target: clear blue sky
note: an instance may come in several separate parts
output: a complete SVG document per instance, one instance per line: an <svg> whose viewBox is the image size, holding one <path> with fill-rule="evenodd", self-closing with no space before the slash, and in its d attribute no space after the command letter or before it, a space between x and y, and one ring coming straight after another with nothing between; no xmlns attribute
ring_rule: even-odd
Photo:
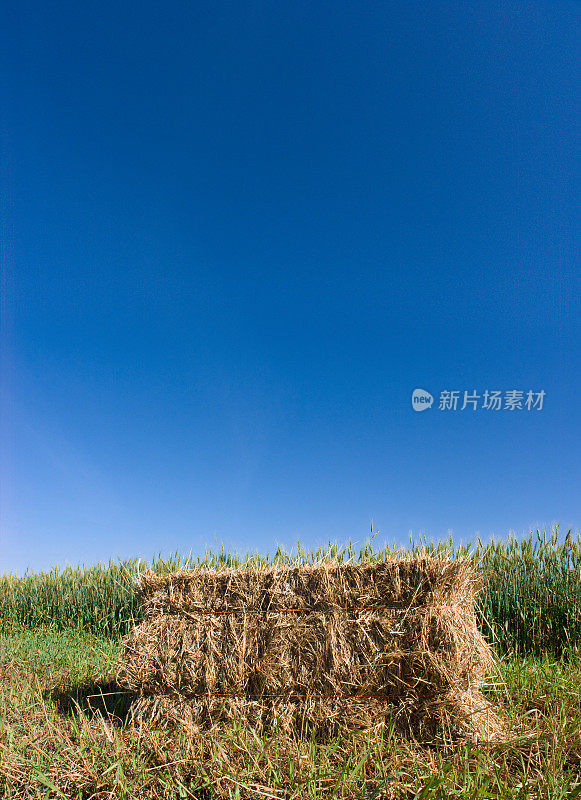
<svg viewBox="0 0 581 800"><path fill-rule="evenodd" d="M47 2L6 0L0 13L3 284L2 313L2 498L0 573L169 552L221 547L272 553L278 545L315 547L330 540L365 543L371 521L392 544L408 543L409 533L468 541L559 524L578 533L581 521L580 399L580 290L575 202L580 182L573 137L579 120L577 47L581 8L578 2L341 2ZM543 408L439 410L440 391L468 391L545 391ZM434 405L420 414L412 409L411 394L418 387L432 393Z"/></svg>

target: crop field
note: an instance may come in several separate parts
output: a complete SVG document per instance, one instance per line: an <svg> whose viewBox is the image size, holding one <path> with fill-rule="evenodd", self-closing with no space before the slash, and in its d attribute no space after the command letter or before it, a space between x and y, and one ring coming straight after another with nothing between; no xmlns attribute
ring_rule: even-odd
<svg viewBox="0 0 581 800"><path fill-rule="evenodd" d="M207 554L193 563L203 567L316 563L332 560L363 562L421 554L471 558L475 570L484 572L485 586L477 613L478 625L499 658L487 678L484 694L492 701L509 732L501 743L481 745L448 742L438 747L403 737L387 726L379 736L347 731L324 744L312 739L292 739L274 732L263 736L237 722L196 739L184 733L131 724L127 716L132 695L115 683L122 638L143 616L135 591L135 574L149 566L160 576L192 562L179 556L138 564L137 560L86 569L81 567L0 579L0 798L153 798L277 798L288 800L328 798L414 798L542 798L548 800L581 797L581 538L554 530L549 534L537 531L524 540L456 547L452 540L438 543L410 542L409 549L378 548L376 533L360 552L331 545L314 553L277 551L274 555Z"/></svg>

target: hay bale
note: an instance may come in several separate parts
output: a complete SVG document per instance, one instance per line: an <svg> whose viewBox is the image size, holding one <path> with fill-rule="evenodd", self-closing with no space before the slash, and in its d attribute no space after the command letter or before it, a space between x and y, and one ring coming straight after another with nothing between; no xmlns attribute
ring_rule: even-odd
<svg viewBox="0 0 581 800"><path fill-rule="evenodd" d="M314 728L316 736L334 735L343 727L364 730L384 724L393 717L403 727L426 738L444 718L456 732L474 739L493 737L500 725L480 692L486 669L493 664L492 654L476 625L473 605L483 582L467 561L425 558L352 564L332 563L310 566L180 571L162 578L149 571L141 575L139 592L144 608L144 620L124 640L118 682L138 694L131 713L134 719L160 723L179 723L194 732L235 718L261 729L272 727L301 734Z"/></svg>

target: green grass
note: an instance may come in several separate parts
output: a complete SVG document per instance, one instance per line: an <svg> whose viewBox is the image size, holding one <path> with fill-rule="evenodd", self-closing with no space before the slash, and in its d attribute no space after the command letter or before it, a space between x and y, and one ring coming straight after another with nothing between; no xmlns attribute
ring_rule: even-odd
<svg viewBox="0 0 581 800"><path fill-rule="evenodd" d="M581 537L574 539L569 531L560 544L557 529L549 536L539 533L520 543L511 537L507 546L502 544L479 545L474 554L475 563L488 575L480 620L482 630L490 635L499 651L540 656L547 652L560 656L581 647Z"/></svg>
<svg viewBox="0 0 581 800"><path fill-rule="evenodd" d="M109 637L100 637L77 628L63 630L53 627L40 627L4 634L0 640L0 662L4 663L13 662L27 668L37 670L66 671L69 680L73 682L83 680L89 675L104 673L113 668L119 653L119 643Z"/></svg>
<svg viewBox="0 0 581 800"><path fill-rule="evenodd" d="M470 555L476 569L485 573L487 578L478 617L480 627L499 652L540 655L548 651L558 658L581 647L581 537L574 538L569 531L560 541L557 528L549 535L537 531L522 542L510 537L507 543L477 541L475 546L456 547L452 541L410 543L409 549L378 548L375 543L377 534L356 554L351 544L343 548L332 545L309 554L298 545L296 553L290 554L279 549L273 556L243 555L236 553L207 553L195 563L177 555L167 560L158 557L149 565L160 575L187 564L195 564L203 568L284 563L312 563L333 559L362 561L415 555L419 553L455 557ZM6 631L50 625L62 629L78 627L87 632L117 638L128 632L141 617L141 608L135 596L133 580L137 570L137 559L93 568L74 567L18 577L6 576L0 578L0 630Z"/></svg>
<svg viewBox="0 0 581 800"><path fill-rule="evenodd" d="M561 800L581 797L581 658L565 660L506 657L500 661L500 671L487 690L513 733L507 743L492 747L464 746L434 750L393 735L389 728L379 737L346 733L324 745L311 741L290 741L276 735L258 736L236 724L199 739L164 731L135 728L124 720L129 698L117 692L113 677L119 646L110 639L50 627L2 637L0 648L0 798L81 798L85 800L197 798L203 800L238 798L283 798L290 800L365 798L372 800L470 798Z"/></svg>

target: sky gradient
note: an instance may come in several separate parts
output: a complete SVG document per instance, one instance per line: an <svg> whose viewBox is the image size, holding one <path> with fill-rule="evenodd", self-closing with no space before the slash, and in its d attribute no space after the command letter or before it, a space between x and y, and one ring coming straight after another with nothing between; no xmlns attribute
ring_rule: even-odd
<svg viewBox="0 0 581 800"><path fill-rule="evenodd" d="M579 173L574 134L578 127L578 34L581 10L576 2L238 2L44 2L7 0L0 25L2 198L1 457L0 573L129 557L224 548L263 553L351 540L364 546L372 521L381 541L405 545L412 535L471 541L560 524L562 532L581 529L580 294L576 205ZM545 391L542 410L438 409L439 394L443 391ZM411 394L418 387L432 393L435 405L420 414L412 409Z"/></svg>

